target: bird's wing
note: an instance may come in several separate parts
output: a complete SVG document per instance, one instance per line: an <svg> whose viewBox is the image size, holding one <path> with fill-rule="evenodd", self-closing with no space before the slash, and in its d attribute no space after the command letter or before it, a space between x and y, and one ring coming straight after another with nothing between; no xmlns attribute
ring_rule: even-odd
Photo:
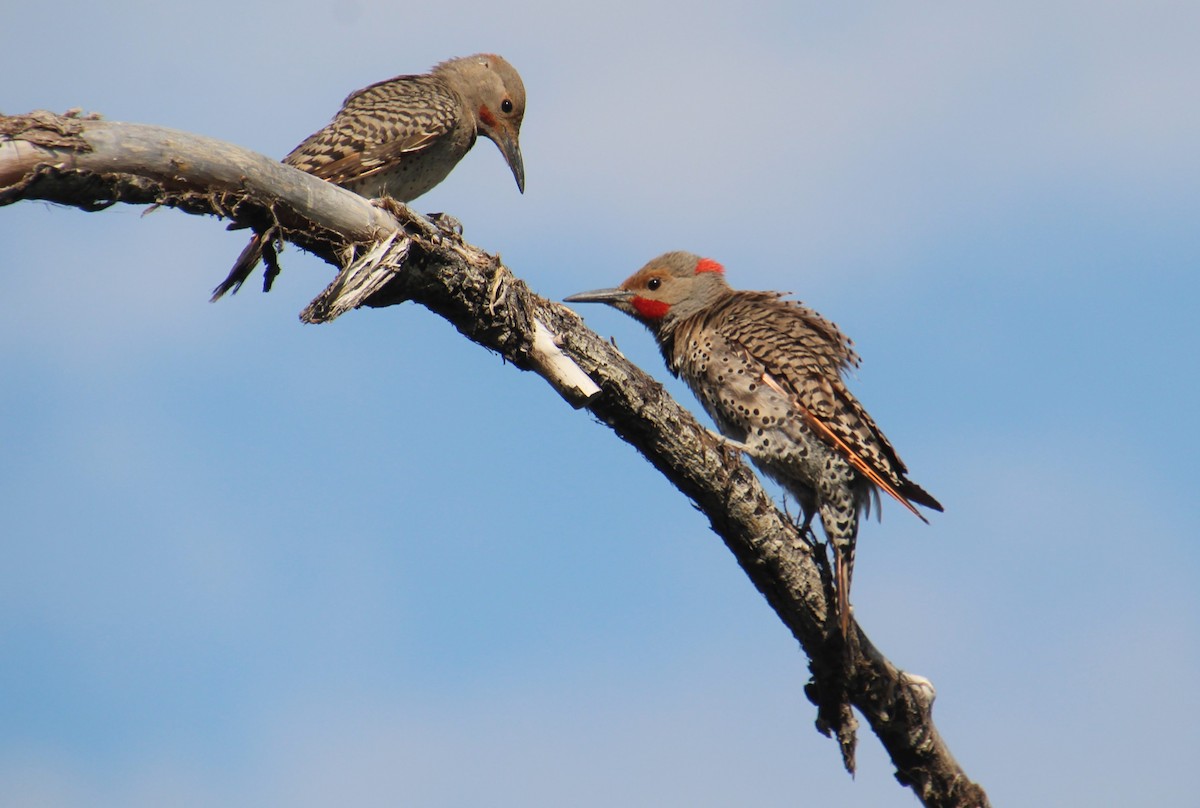
<svg viewBox="0 0 1200 808"><path fill-rule="evenodd" d="M895 499L924 522L928 521L890 479L886 479L878 468L878 464L872 462L874 452L862 451L863 447L851 430L840 428L840 424L820 417L802 403L794 392L787 390L781 380L764 371L762 378L763 383L781 395L790 397L807 424L820 435L850 462L854 467L880 489Z"/></svg>
<svg viewBox="0 0 1200 808"><path fill-rule="evenodd" d="M841 375L842 370L859 362L849 340L831 323L805 307L790 301L764 300L730 318L727 329L742 350L753 356L764 368L761 382L792 402L807 424L850 462L857 470L923 520L912 501L941 511L940 503L906 478L907 469L882 431L846 386ZM751 317L744 316L747 311L755 312Z"/></svg>
<svg viewBox="0 0 1200 808"><path fill-rule="evenodd" d="M337 184L358 181L388 168L408 154L421 151L454 128L459 119L459 102L440 82L426 76L402 76L371 85L350 95L337 115L326 127L310 136L286 157L283 162Z"/></svg>

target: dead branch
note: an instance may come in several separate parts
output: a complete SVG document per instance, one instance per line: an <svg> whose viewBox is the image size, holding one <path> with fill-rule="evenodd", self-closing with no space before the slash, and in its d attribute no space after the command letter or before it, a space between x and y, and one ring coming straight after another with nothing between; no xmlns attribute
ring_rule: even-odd
<svg viewBox="0 0 1200 808"><path fill-rule="evenodd" d="M831 602L825 558L769 498L748 466L665 393L662 387L581 322L572 310L534 294L494 256L464 242L454 228L436 225L401 205L374 205L352 193L230 144L168 129L39 112L0 119L0 205L36 198L96 211L118 202L174 206L189 213L218 215L260 230L275 226L282 237L325 258L340 270L337 279L303 312L304 320L323 323L358 305L381 307L412 300L441 315L472 341L496 352L518 368L542 374L572 406L584 406L635 448L703 511L745 572L808 654L813 678L806 690L818 707L818 729L836 736L848 767L852 769L855 720L847 704L859 709L892 758L898 778L927 806L989 806L985 791L967 777L936 730L931 713L935 690L928 680L900 671L883 656L854 622L850 649L830 638L828 617Z"/></svg>

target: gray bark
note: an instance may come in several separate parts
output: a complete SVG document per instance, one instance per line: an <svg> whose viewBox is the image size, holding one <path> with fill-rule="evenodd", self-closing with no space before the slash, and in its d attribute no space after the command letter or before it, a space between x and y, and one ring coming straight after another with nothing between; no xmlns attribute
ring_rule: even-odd
<svg viewBox="0 0 1200 808"><path fill-rule="evenodd" d="M963 772L933 724L933 685L892 665L853 621L849 644L831 630L832 588L824 549L775 506L743 459L703 427L652 378L625 359L613 345L585 327L573 310L534 294L494 256L464 242L452 228L437 225L398 204L373 205L361 197L262 156L222 142L162 128L39 112L0 119L0 206L27 199L42 199L95 211L118 202L172 206L193 214L216 214L261 230L273 226L282 237L325 258L340 270L336 279L301 315L307 322L325 322L358 305L381 307L412 300L441 315L470 340L500 354L515 367L541 374L574 407L584 406L645 457L707 516L713 529L809 656L812 679L804 688L817 707L817 728L838 740L847 768L853 770L856 722L850 704L859 711L889 753L899 780L927 806L988 806L987 794Z"/></svg>

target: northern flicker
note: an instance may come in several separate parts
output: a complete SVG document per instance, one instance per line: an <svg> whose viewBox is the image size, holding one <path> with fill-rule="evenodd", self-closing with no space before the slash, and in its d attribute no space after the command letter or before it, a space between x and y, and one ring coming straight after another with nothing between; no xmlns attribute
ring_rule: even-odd
<svg viewBox="0 0 1200 808"><path fill-rule="evenodd" d="M410 202L439 184L474 145L478 136L488 137L499 147L523 194L525 177L519 135L526 104L525 90L519 74L505 59L493 54L479 54L441 62L428 74L400 76L374 84L350 94L331 123L302 142L282 162L370 198L388 196L400 202ZM229 291L237 291L260 261L266 241L265 234L256 234L223 282L213 291L213 302ZM268 271L263 290L268 290L274 277Z"/></svg>
<svg viewBox="0 0 1200 808"><path fill-rule="evenodd" d="M849 596L859 518L883 490L924 521L913 503L939 511L943 508L930 494L908 479L906 467L868 413L845 386L842 372L860 363L851 343L834 324L798 302L783 299L783 293L734 290L727 284L721 264L686 252L669 252L651 261L616 288L582 293L566 298L567 302L603 302L625 312L647 326L654 335L671 372L687 383L723 434L798 500L807 522L817 515L834 550L839 625L844 638L848 634Z"/></svg>

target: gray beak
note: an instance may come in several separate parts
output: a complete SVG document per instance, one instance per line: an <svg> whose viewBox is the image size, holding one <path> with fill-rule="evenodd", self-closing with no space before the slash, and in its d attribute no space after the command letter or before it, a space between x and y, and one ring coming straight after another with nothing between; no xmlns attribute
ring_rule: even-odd
<svg viewBox="0 0 1200 808"><path fill-rule="evenodd" d="M632 292L619 288L609 288L575 294L564 298L564 302L574 303L585 302L591 302L604 303L612 305L628 301L632 296Z"/></svg>
<svg viewBox="0 0 1200 808"><path fill-rule="evenodd" d="M518 185L519 190L523 195L525 186L525 176L522 155L517 134L503 131L488 135L497 145L510 168Z"/></svg>

